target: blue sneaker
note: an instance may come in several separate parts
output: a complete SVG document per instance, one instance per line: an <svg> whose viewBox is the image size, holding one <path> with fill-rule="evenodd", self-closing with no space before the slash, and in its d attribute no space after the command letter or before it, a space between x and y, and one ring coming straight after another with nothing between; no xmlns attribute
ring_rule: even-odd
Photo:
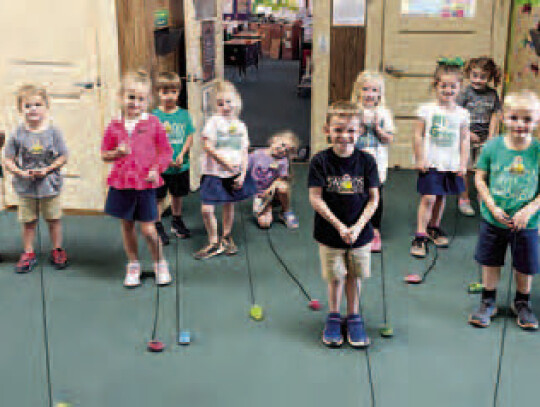
<svg viewBox="0 0 540 407"><path fill-rule="evenodd" d="M339 313L329 313L327 317L325 328L323 332L322 340L324 344L330 347L338 347L342 345L343 341L343 336L341 330L342 321L341 317Z"/></svg>
<svg viewBox="0 0 540 407"><path fill-rule="evenodd" d="M370 340L366 333L363 320L361 316L357 314L352 314L347 317L347 338L348 342L352 347L356 347L361 348L369 346Z"/></svg>
<svg viewBox="0 0 540 407"><path fill-rule="evenodd" d="M494 299L483 299L480 305L469 317L468 323L472 325L478 327L484 328L489 326L493 317L496 315L497 311L496 304Z"/></svg>

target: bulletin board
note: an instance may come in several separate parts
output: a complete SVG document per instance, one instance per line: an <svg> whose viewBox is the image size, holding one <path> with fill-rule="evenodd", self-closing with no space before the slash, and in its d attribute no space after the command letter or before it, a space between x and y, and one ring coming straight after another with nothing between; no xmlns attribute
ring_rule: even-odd
<svg viewBox="0 0 540 407"><path fill-rule="evenodd" d="M476 0L402 0L401 7L401 11L403 15L418 16L426 17L427 16L449 18L453 17L462 18L467 18L474 17L476 13Z"/></svg>
<svg viewBox="0 0 540 407"><path fill-rule="evenodd" d="M511 35L508 58L508 68L506 80L506 91L515 91L525 89L529 89L534 91L540 95L540 78L539 74L540 56L540 0L516 0L511 18Z"/></svg>

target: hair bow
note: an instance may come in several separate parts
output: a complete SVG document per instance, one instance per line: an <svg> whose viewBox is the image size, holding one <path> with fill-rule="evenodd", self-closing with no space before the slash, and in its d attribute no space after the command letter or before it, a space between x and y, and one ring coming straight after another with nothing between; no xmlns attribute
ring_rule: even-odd
<svg viewBox="0 0 540 407"><path fill-rule="evenodd" d="M464 61L461 57L457 57L451 58L443 57L445 58L439 58L437 61L438 65L453 66L461 67L464 65Z"/></svg>

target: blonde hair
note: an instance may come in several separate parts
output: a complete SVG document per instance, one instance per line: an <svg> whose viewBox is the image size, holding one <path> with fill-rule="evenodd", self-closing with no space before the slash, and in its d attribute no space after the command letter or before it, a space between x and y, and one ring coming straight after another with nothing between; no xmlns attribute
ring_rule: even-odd
<svg viewBox="0 0 540 407"><path fill-rule="evenodd" d="M354 83L353 88L351 95L351 101L356 104L360 107L362 107L362 102L361 93L365 83L373 81L377 83L379 87L379 100L376 106L380 106L384 107L386 103L385 98L385 85L383 76L379 72L369 71L362 71L357 77Z"/></svg>
<svg viewBox="0 0 540 407"><path fill-rule="evenodd" d="M326 124L328 125L333 117L337 116L338 117L355 117L360 118L361 113L359 108L357 104L353 102L349 101L341 100L343 101L338 101L331 104L328 108L326 118Z"/></svg>
<svg viewBox="0 0 540 407"><path fill-rule="evenodd" d="M521 109L526 110L533 111L537 119L540 114L540 100L538 96L532 91L528 90L521 90L523 91L509 93L504 99L504 109Z"/></svg>
<svg viewBox="0 0 540 407"><path fill-rule="evenodd" d="M46 90L44 87L32 84L23 84L17 91L17 108L20 114L22 110L23 103L26 98L34 96L38 96L42 98L48 110L49 106L49 98Z"/></svg>
<svg viewBox="0 0 540 407"><path fill-rule="evenodd" d="M237 89L230 81L222 80L217 80L215 88L216 92L216 96L220 93L230 93L234 95L234 101L233 105L235 109L235 115L239 115L242 109L242 100L240 94Z"/></svg>
<svg viewBox="0 0 540 407"><path fill-rule="evenodd" d="M269 138L268 144L269 146L277 139L282 138L286 140L287 140L287 144L291 147L297 150L299 146L299 140L295 133L289 130L285 130L277 133L273 135Z"/></svg>
<svg viewBox="0 0 540 407"><path fill-rule="evenodd" d="M181 80L178 74L174 72L160 72L157 76L155 82L155 87L157 91L163 88L175 88L180 90L182 86Z"/></svg>
<svg viewBox="0 0 540 407"><path fill-rule="evenodd" d="M122 77L119 92L120 96L126 91L127 85L133 83L138 84L142 84L148 87L149 95L150 96L152 85L149 75L143 70L134 71L125 73Z"/></svg>

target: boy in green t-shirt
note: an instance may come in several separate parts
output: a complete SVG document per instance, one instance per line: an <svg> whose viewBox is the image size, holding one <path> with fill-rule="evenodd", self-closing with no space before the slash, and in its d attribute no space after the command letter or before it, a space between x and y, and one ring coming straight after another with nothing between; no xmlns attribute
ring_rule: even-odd
<svg viewBox="0 0 540 407"><path fill-rule="evenodd" d="M177 102L181 86L181 81L178 75L172 71L158 74L156 86L159 102L158 107L151 112L162 122L167 132L168 138L173 150L173 161L167 170L161 175L166 185L157 190L157 196L159 208L159 218L156 224L156 228L164 245L170 242L161 220L161 216L167 192L171 194L171 204L173 219L171 225L171 230L177 237L186 238L190 236L191 232L185 225L182 218L182 198L190 192L189 159L189 151L193 142L192 135L195 131L189 112L177 106Z"/></svg>
<svg viewBox="0 0 540 407"><path fill-rule="evenodd" d="M538 329L538 321L531 308L530 295L533 276L539 272L538 229L540 198L538 192L538 182L540 159L540 142L533 137L533 132L540 118L540 100L533 92L521 92L505 97L504 121L508 131L507 135L489 140L483 148L477 163L475 182L482 201L481 212L483 219L481 223L475 258L482 266L482 278L483 288L481 304L469 317L469 324L480 327L487 327L496 313L496 291L505 257L506 247L510 245L516 284L516 295L511 307L517 318L517 324L524 329Z"/></svg>

